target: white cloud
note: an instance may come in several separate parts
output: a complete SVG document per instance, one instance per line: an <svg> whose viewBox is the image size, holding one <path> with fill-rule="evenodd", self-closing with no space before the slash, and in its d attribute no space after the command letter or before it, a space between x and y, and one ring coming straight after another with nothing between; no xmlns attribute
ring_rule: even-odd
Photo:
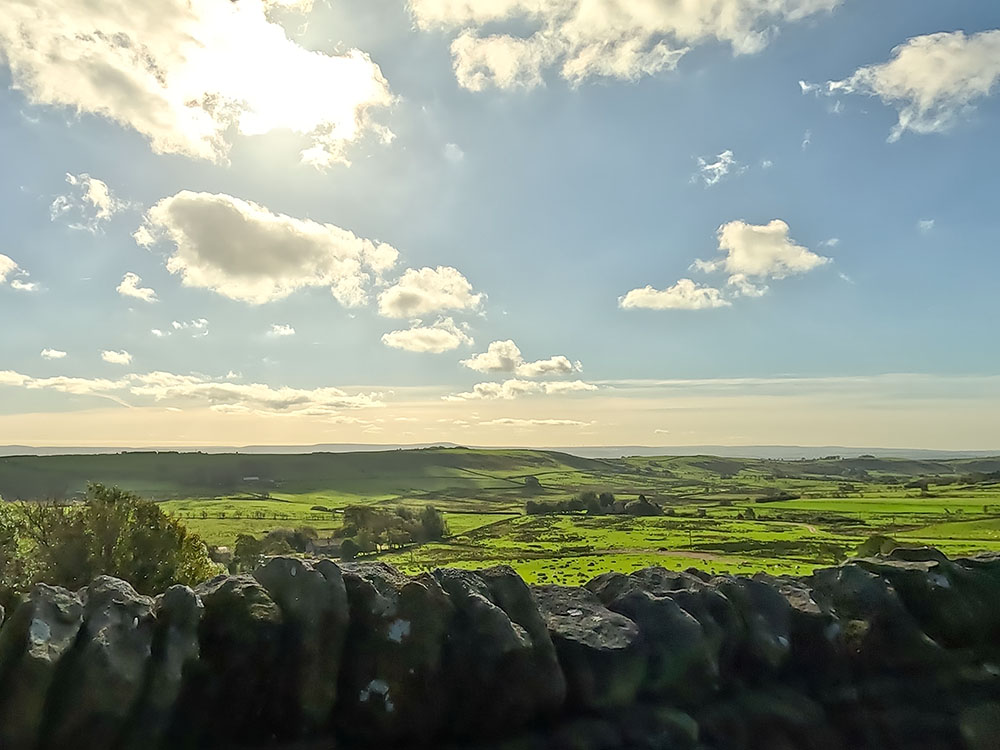
<svg viewBox="0 0 1000 750"><path fill-rule="evenodd" d="M66 173L66 182L76 190L56 197L50 206L50 217L53 221L66 220L71 228L96 233L116 214L128 209L131 204L117 198L106 183L85 173L78 175Z"/></svg>
<svg viewBox="0 0 1000 750"><path fill-rule="evenodd" d="M64 359L68 354L64 351L46 348L41 351L40 355L43 359L50 360L55 360Z"/></svg>
<svg viewBox="0 0 1000 750"><path fill-rule="evenodd" d="M795 243L790 237L787 223L776 219L765 225L753 225L743 221L734 221L723 225L718 229L719 248L726 256L712 261L696 260L692 265L692 269L710 273L720 271L728 273L727 287L730 291L729 297L762 297L769 289L762 281L768 279L782 279L793 274L802 274L830 263L830 259L819 255ZM668 309L698 310L732 306L732 302L720 289L699 284L686 277L664 291L650 286L634 289L619 299L619 306L625 309L640 308L661 310ZM828 246L836 245L836 241L828 241Z"/></svg>
<svg viewBox="0 0 1000 750"><path fill-rule="evenodd" d="M106 363L118 365L126 365L131 364L133 358L131 354L124 350L119 351L107 350L101 351L101 359Z"/></svg>
<svg viewBox="0 0 1000 750"><path fill-rule="evenodd" d="M829 95L860 94L878 97L882 102L898 110L898 122L891 130L889 141L896 141L907 131L921 134L945 132L974 109L976 103L992 94L1000 81L1000 29L967 35L962 31L944 32L915 37L893 49L889 62L860 68L844 80L827 82L825 89Z"/></svg>
<svg viewBox="0 0 1000 750"><path fill-rule="evenodd" d="M8 256L0 254L0 283L6 282L7 278L20 270L18 264Z"/></svg>
<svg viewBox="0 0 1000 750"><path fill-rule="evenodd" d="M157 301L156 293L153 289L141 287L142 279L136 273L128 272L124 276L121 282L117 288L117 292L121 295L138 299L148 303L153 303Z"/></svg>
<svg viewBox="0 0 1000 750"><path fill-rule="evenodd" d="M690 279L682 278L675 285L664 290L658 290L651 286L634 289L619 299L619 306L624 309L643 309L664 310L668 309L687 310L696 310L726 307L732 305L724 297L719 289L698 284Z"/></svg>
<svg viewBox="0 0 1000 750"><path fill-rule="evenodd" d="M190 331L193 337L203 337L209 335L209 320L202 318L189 321L172 321L171 326L174 331ZM153 334L159 337L170 334L161 331L157 333L158 329L154 329Z"/></svg>
<svg viewBox="0 0 1000 750"><path fill-rule="evenodd" d="M151 333L158 338L162 338L166 337L170 335L170 333L159 329L151 329Z"/></svg>
<svg viewBox="0 0 1000 750"><path fill-rule="evenodd" d="M808 149L811 144L812 140L812 130L806 130L803 136L801 144L801 149L804 151Z"/></svg>
<svg viewBox="0 0 1000 750"><path fill-rule="evenodd" d="M771 169L774 165L773 161L769 159L762 160L760 165L762 169L766 170Z"/></svg>
<svg viewBox="0 0 1000 750"><path fill-rule="evenodd" d="M366 54L355 49L332 55L310 50L293 42L268 12L274 2L198 0L8 0L0 17L0 53L10 68L14 85L34 104L62 107L111 119L144 135L155 153L174 153L221 162L227 158L231 128L249 136L286 129L309 139L302 160L321 166L346 161L345 147L371 131L386 141L392 134L372 121L372 110L390 104L393 99L382 73ZM310 3L277 3L306 10Z"/></svg>
<svg viewBox="0 0 1000 750"><path fill-rule="evenodd" d="M380 293L378 297L378 307L381 315L392 318L411 318L447 310L472 311L479 307L484 297L482 293L474 294L472 284L455 268L440 266L436 268L407 269L396 283Z"/></svg>
<svg viewBox="0 0 1000 750"><path fill-rule="evenodd" d="M465 153L456 143L447 143L443 149L443 153L446 160L454 164L461 163L465 158Z"/></svg>
<svg viewBox="0 0 1000 750"><path fill-rule="evenodd" d="M19 291L32 292L36 291L40 288L37 283L27 281L30 274L16 263L13 259L6 255L0 253L0 285L9 283L10 288Z"/></svg>
<svg viewBox="0 0 1000 750"><path fill-rule="evenodd" d="M546 359L526 362L520 350L512 340L491 342L486 352L478 354L461 362L465 367L482 373L499 372L512 373L523 378L535 378L553 375L566 375L583 370L580 361L572 362L564 355L557 355Z"/></svg>
<svg viewBox="0 0 1000 750"><path fill-rule="evenodd" d="M351 395L337 388L300 389L287 387L277 387L256 383L246 384L233 382L229 379L216 380L194 375L181 375L164 372L154 372L143 375L130 376L128 390L132 395L152 398L158 402L205 404L217 411L292 414L302 416L329 416L344 410L382 405L377 394L363 394Z"/></svg>
<svg viewBox="0 0 1000 750"><path fill-rule="evenodd" d="M719 249L726 256L713 261L696 260L694 267L705 272L724 270L737 279L758 278L782 279L790 275L805 273L829 263L830 259L819 255L796 243L789 237L790 229L786 222L776 219L765 225L753 225L743 221L733 221L723 225L718 229Z"/></svg>
<svg viewBox="0 0 1000 750"><path fill-rule="evenodd" d="M693 182L701 181L707 186L714 186L731 173L736 174L742 174L747 168L735 159L733 151L727 150L717 156L714 161L709 161L698 156L698 171L692 178Z"/></svg>
<svg viewBox="0 0 1000 750"><path fill-rule="evenodd" d="M935 226L936 221L933 219L920 219L917 224L918 229L921 233L926 234L933 230Z"/></svg>
<svg viewBox="0 0 1000 750"><path fill-rule="evenodd" d="M488 400L512 400L522 396L531 395L560 395L599 390L597 386L579 380L573 381L540 382L517 379L510 379L503 382L489 382L476 384L471 392L459 393L444 397L447 401Z"/></svg>
<svg viewBox="0 0 1000 750"><path fill-rule="evenodd" d="M557 355L546 359L523 363L516 368L515 373L521 377L535 378L553 375L566 375L583 370L580 361L572 362L564 355Z"/></svg>
<svg viewBox="0 0 1000 750"><path fill-rule="evenodd" d="M272 324L267 333L268 336L273 337L290 337L295 335L296 331L291 325L283 324Z"/></svg>
<svg viewBox="0 0 1000 750"><path fill-rule="evenodd" d="M587 426L592 423L575 420L561 419L530 419L508 418L500 418L477 423L481 426L524 427L551 426Z"/></svg>
<svg viewBox="0 0 1000 750"><path fill-rule="evenodd" d="M46 389L77 395L88 395L108 398L126 406L139 406L150 403L177 406L207 407L219 413L246 413L270 416L303 416L322 417L337 421L353 419L337 415L343 411L383 406L381 395L374 393L350 394L337 388L327 387L304 389L277 387L259 383L234 383L232 372L224 379L214 379L199 375L183 375L159 371L142 374L130 374L116 380L65 377L37 378L12 371L0 371L0 386Z"/></svg>
<svg viewBox="0 0 1000 750"><path fill-rule="evenodd" d="M836 7L842 0L711 0L679 3L625 2L618 0L408 0L418 28L461 30L451 48L456 77L461 85L476 92L492 85L502 88L532 88L543 84L543 71L556 66L562 78L576 84L594 76L633 80L674 68L692 46L717 41L728 43L736 54L756 53L766 46L784 21L796 21ZM482 35L483 30L507 22L525 27L525 37L506 34Z"/></svg>
<svg viewBox="0 0 1000 750"><path fill-rule="evenodd" d="M492 342L488 347L487 352L475 355L468 359L461 362L465 367L480 372L506 372L513 373L524 360L520 350L512 340Z"/></svg>
<svg viewBox="0 0 1000 750"><path fill-rule="evenodd" d="M832 248L838 246L840 243L840 238L834 237L826 240L820 243L820 247L828 247Z"/></svg>
<svg viewBox="0 0 1000 750"><path fill-rule="evenodd" d="M349 231L335 226L273 213L263 206L226 195L183 191L173 196L162 199L147 212L145 222L135 236L137 242L147 246L159 241L168 241L175 247L165 266L171 273L180 275L185 286L208 289L228 298L253 304L260 304L281 299L300 289L310 287L329 287L340 303L350 307L364 304L368 298L368 288L396 263L399 253L389 245L360 238Z"/></svg>
<svg viewBox="0 0 1000 750"><path fill-rule="evenodd" d="M420 320L415 320L409 329L392 331L383 335L381 339L384 344L392 348L421 353L441 353L454 350L463 345L472 345L474 341L469 334L467 325L458 326L451 317L438 319L434 324L425 326Z"/></svg>

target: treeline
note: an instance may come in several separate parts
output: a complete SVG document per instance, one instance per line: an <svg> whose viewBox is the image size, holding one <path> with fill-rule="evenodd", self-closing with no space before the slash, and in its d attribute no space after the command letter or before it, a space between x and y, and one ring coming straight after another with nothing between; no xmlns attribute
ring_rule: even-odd
<svg viewBox="0 0 1000 750"><path fill-rule="evenodd" d="M250 534L243 533L238 535L232 550L231 559L217 554L217 561L227 564L231 573L244 572L251 572L256 569L264 556L288 555L309 552L311 545L318 541L319 533L315 528L307 526L293 528L280 528L271 530L260 539Z"/></svg>
<svg viewBox="0 0 1000 750"><path fill-rule="evenodd" d="M628 501L618 499L610 492L584 491L571 498L560 501L536 501L530 500L525 503L525 514L530 515L584 513L588 515L615 515L656 516L663 515L663 508L640 494L636 500Z"/></svg>
<svg viewBox="0 0 1000 750"><path fill-rule="evenodd" d="M391 509L359 505L347 507L344 511L344 525L338 536L344 537L341 543L341 555L343 559L352 559L360 554L402 547L410 544L441 540L448 535L448 526L443 514L430 504L418 512L402 506Z"/></svg>
<svg viewBox="0 0 1000 750"><path fill-rule="evenodd" d="M72 503L39 502L5 503L0 508L0 603L9 604L36 583L46 583L74 590L86 585L98 575L109 575L128 581L139 593L156 594L177 583L195 585L218 573L218 567L210 560L208 548L198 536L190 533L180 522L164 513L158 505L125 491L91 484L83 501Z"/></svg>

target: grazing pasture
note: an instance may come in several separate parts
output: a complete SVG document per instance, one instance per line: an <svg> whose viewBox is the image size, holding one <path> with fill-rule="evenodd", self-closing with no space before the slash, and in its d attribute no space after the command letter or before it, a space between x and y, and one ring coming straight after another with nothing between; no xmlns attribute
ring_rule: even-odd
<svg viewBox="0 0 1000 750"><path fill-rule="evenodd" d="M608 570L628 571L652 565L723 572L802 573L850 557L865 540L880 534L906 544L932 544L953 555L1000 549L1000 458L934 461L867 457L793 461L712 457L627 457L619 459L587 459L550 451L443 448L375 453L276 455L165 453L0 458L0 494L6 500L75 499L91 480L135 491L153 499L212 545L231 546L241 533L261 537L276 528L313 527L322 539L342 537L345 508L360 506L418 512L430 504L441 511L449 529L445 539L421 544L379 544L364 559L384 559L413 574L443 566L478 567L509 563L529 581L578 584ZM587 513L575 499L588 492L613 494L621 507L606 514ZM662 515L634 517L620 508L642 495L662 509ZM561 508L559 513L524 514L529 501L536 508Z"/></svg>

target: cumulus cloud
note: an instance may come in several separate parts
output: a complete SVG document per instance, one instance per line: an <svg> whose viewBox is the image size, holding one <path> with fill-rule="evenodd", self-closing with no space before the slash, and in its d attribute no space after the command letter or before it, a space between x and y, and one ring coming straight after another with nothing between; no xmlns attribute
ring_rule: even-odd
<svg viewBox="0 0 1000 750"><path fill-rule="evenodd" d="M339 415L344 411L383 406L380 393L348 393L332 386L307 389L279 387L258 383L236 383L232 373L225 378L211 378L200 375L185 375L158 371L142 374L130 374L116 380L66 377L38 378L13 371L0 371L0 386L45 389L77 395L88 395L107 398L126 406L141 406L153 403L174 406L207 407L222 413L250 413L274 416L303 416L322 417L337 421L353 419Z"/></svg>
<svg viewBox="0 0 1000 750"><path fill-rule="evenodd" d="M862 67L844 80L827 82L821 89L829 95L859 94L877 97L885 104L898 110L898 121L889 134L889 142L897 141L907 131L921 134L945 132L973 110L976 104L993 93L1000 82L1000 28L967 35L962 31L944 32L914 37L893 49L889 62ZM820 88L812 84L803 84L803 92L808 93Z"/></svg>
<svg viewBox="0 0 1000 750"><path fill-rule="evenodd" d="M124 350L117 351L109 350L105 350L101 352L101 359L106 363L118 365L129 365L132 361L133 357L130 353Z"/></svg>
<svg viewBox="0 0 1000 750"><path fill-rule="evenodd" d="M116 289L119 294L123 296L135 298L148 303L153 303L157 301L157 297L156 293L153 289L141 286L142 279L135 273L129 272L124 275L122 281Z"/></svg>
<svg viewBox="0 0 1000 750"><path fill-rule="evenodd" d="M410 329L392 331L383 335L381 339L386 346L407 351L421 353L441 353L454 350L463 345L472 345L474 341L468 332L468 324L458 325L451 317L437 319L432 325L423 325L419 319L412 322Z"/></svg>
<svg viewBox="0 0 1000 750"><path fill-rule="evenodd" d="M174 245L165 267L172 273L180 275L185 286L207 289L234 300L256 305L284 298L304 287L327 287L342 304L352 308L368 301L368 288L397 263L398 252L389 245L361 238L336 226L274 213L262 206L226 195L183 191L173 196L162 199L147 212L143 226L136 232L135 239L140 245L149 246L161 241Z"/></svg>
<svg viewBox="0 0 1000 750"><path fill-rule="evenodd" d="M444 400L455 401L480 400L512 400L522 396L535 395L561 395L599 390L597 386L580 380L572 381L540 382L514 378L501 382L488 382L476 384L470 392L460 393L446 396Z"/></svg>
<svg viewBox="0 0 1000 750"><path fill-rule="evenodd" d="M0 253L0 286L8 284L13 290L29 292L37 291L39 287L37 283L28 281L30 274L16 263L13 259L6 255Z"/></svg>
<svg viewBox="0 0 1000 750"><path fill-rule="evenodd" d="M512 340L492 342L485 351L461 362L467 368L483 373L511 373L523 378L536 378L540 377L566 375L582 371L582 365L579 361L573 362L563 355L557 355L545 359L529 362L525 360L520 350Z"/></svg>
<svg viewBox="0 0 1000 750"><path fill-rule="evenodd" d="M18 264L8 256L0 254L0 283L6 282L7 278L20 270Z"/></svg>
<svg viewBox="0 0 1000 750"><path fill-rule="evenodd" d="M634 80L674 68L691 47L714 41L728 43L736 54L756 53L767 45L783 22L792 22L835 8L842 0L712 0L682 3L622 2L618 0L408 0L417 28L461 30L451 46L455 74L461 85L476 92L490 86L505 88L532 88L542 84L544 70L555 67L562 78L575 84L594 77ZM504 23L521 25L527 32L523 37L510 34L483 34L484 30Z"/></svg>
<svg viewBox="0 0 1000 750"><path fill-rule="evenodd" d="M309 50L290 40L270 10L277 5L304 11L311 7L309 2L182 0L8 0L0 17L0 55L10 67L13 83L34 104L55 106L105 117L144 135L155 153L173 153L220 162L227 160L230 132L255 135L284 129L307 137L302 160L320 166L347 161L345 147L370 132L387 141L392 134L373 121L373 112L394 100L378 65L356 48L335 55Z"/></svg>
<svg viewBox="0 0 1000 750"><path fill-rule="evenodd" d="M277 338L294 336L296 332L293 326L286 324L272 324L267 333L268 336Z"/></svg>
<svg viewBox="0 0 1000 750"><path fill-rule="evenodd" d="M710 261L701 260L695 261L694 268L708 272L723 270L737 283L752 278L781 279L791 275L806 273L831 262L829 258L821 256L794 242L790 237L790 229L787 223L778 218L765 225L754 225L738 220L723 225L718 229L719 250L725 253L725 257Z"/></svg>
<svg viewBox="0 0 1000 750"><path fill-rule="evenodd" d="M742 174L747 168L735 159L733 151L727 150L716 156L712 162L698 156L698 171L692 178L693 182L703 182L705 186L710 187L717 184L730 174Z"/></svg>
<svg viewBox="0 0 1000 750"><path fill-rule="evenodd" d="M682 278L674 285L661 291L650 286L634 289L619 299L619 306L624 309L683 310L697 310L727 307L731 305L718 288L701 285L688 278Z"/></svg>
<svg viewBox="0 0 1000 750"><path fill-rule="evenodd" d="M783 279L790 275L803 274L830 263L830 258L821 256L794 242L790 237L790 229L786 222L776 219L765 225L754 225L738 220L722 225L718 230L719 249L725 256L714 260L696 260L692 265L692 269L710 273L723 272L728 274L727 284L728 294L715 287L702 285L690 279L682 279L669 289L659 290L651 286L634 289L618 300L621 308L672 309L698 310L732 306L731 299L739 297L761 297L770 290L763 281L769 279Z"/></svg>
<svg viewBox="0 0 1000 750"><path fill-rule="evenodd" d="M41 351L40 355L43 359L50 360L55 360L64 359L68 354L64 351L57 350L53 349L47 348Z"/></svg>
<svg viewBox="0 0 1000 750"><path fill-rule="evenodd" d="M378 297L378 308L382 316L393 318L412 318L444 311L472 311L478 309L484 298L482 293L474 293L471 283L456 268L439 266L435 268L407 269L396 283L380 293Z"/></svg>
<svg viewBox="0 0 1000 750"><path fill-rule="evenodd" d="M205 317L188 321L172 321L171 328L175 331L189 331L193 337L203 337L208 335L209 322ZM155 336L161 337L169 334L154 328L153 332Z"/></svg>
<svg viewBox="0 0 1000 750"><path fill-rule="evenodd" d="M128 208L131 204L116 197L106 183L85 173L78 175L66 173L66 182L74 189L69 193L57 196L50 206L50 217L53 221L62 220L67 221L70 228L95 233L116 214Z"/></svg>

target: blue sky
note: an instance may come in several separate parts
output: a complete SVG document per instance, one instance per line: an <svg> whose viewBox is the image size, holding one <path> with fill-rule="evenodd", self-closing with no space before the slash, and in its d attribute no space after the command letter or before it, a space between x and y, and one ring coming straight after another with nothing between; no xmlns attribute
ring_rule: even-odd
<svg viewBox="0 0 1000 750"><path fill-rule="evenodd" d="M15 0L10 18L0 21L0 317L0 443L153 445L451 441L487 445L831 443L936 448L996 448L1000 403L1000 352L994 344L998 317L1000 154L1000 9L982 1L712 0L693 10L658 1L619 8L610 0L341 0L331 3L258 0L107 4L98 16L81 0Z"/></svg>

